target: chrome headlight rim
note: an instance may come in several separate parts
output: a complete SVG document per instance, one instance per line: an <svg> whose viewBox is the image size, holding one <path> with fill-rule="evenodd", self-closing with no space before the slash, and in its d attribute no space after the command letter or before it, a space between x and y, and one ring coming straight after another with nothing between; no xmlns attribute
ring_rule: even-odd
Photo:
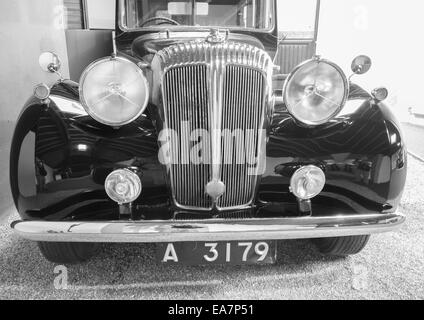
<svg viewBox="0 0 424 320"><path fill-rule="evenodd" d="M348 99L350 91L350 83L346 75L339 65L327 59L319 57L314 57L314 58L306 60L300 64L295 67L289 74L286 79L284 83L283 90L283 102L291 116L298 122L304 126L309 127L314 127L322 125L327 123L331 120L335 118L343 109ZM287 102L287 88L291 80L296 74L299 70L311 62L322 62L327 64L334 68L340 74L343 81L344 88L344 95L339 107L329 116L322 120L318 121L311 121L299 119L296 117L294 112L291 106Z"/></svg>
<svg viewBox="0 0 424 320"><path fill-rule="evenodd" d="M141 69L134 63L128 59L123 57L117 56L115 57L112 56L108 57L104 57L96 60L87 66L87 67L83 72L80 78L79 83L79 95L81 104L89 116L93 118L96 121L102 124L113 127L121 127L131 123L140 117L145 111L148 105L150 97L150 91L149 84L146 77ZM84 96L84 90L82 85L86 79L88 75L94 68L103 63L107 61L114 61L114 60L123 62L129 64L134 67L134 69L141 77L144 86L146 90L146 95L139 112L136 115L125 121L117 122L112 122L106 121L96 114L89 106Z"/></svg>

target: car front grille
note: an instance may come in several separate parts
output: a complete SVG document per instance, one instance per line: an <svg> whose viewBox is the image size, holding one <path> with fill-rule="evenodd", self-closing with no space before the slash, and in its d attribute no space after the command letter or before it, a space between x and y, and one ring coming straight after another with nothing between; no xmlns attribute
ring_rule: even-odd
<svg viewBox="0 0 424 320"><path fill-rule="evenodd" d="M179 208L208 210L215 208L219 210L237 209L250 206L254 201L257 182L260 175L259 169L265 160L263 148L265 144L263 130L268 119L270 91L269 81L272 64L268 55L263 51L249 45L229 44L212 45L205 43L181 44L169 48L160 53L163 65L162 87L164 128L169 129L176 133L179 138L170 140L168 169L170 185L175 203ZM206 185L217 176L226 185L226 191L215 203L205 191ZM197 135L190 136L196 129L208 135L208 139L204 139L201 150L195 149L199 142ZM218 129L221 133L226 132L220 139L213 136L214 129ZM219 167L212 160L218 152ZM201 163L191 161L194 153L196 160L201 156Z"/></svg>
<svg viewBox="0 0 424 320"><path fill-rule="evenodd" d="M233 143L232 147L229 139L225 139L222 144L223 148L222 157L221 178L227 188L227 192L218 200L218 208L237 207L252 203L255 194L257 177L249 173L249 169L254 169L254 161L258 156L260 146L258 133L263 127L265 104L264 96L265 82L263 75L259 71L241 66L227 66L226 74L224 78L224 97L222 107L222 129L232 132L245 132L244 139L245 150L235 150L241 146ZM245 163L239 164L237 157L244 154Z"/></svg>
<svg viewBox="0 0 424 320"><path fill-rule="evenodd" d="M180 139L173 139L170 144L170 152L171 164L170 166L171 186L176 203L182 206L187 207L209 208L212 204L211 199L206 195L204 187L210 180L211 165L207 163L192 164L187 156L189 152L194 146L194 142L186 143L182 143L182 139L188 140L190 135L193 130L198 129L210 130L209 121L212 114L208 104L209 96L207 86L207 65L192 65L194 66L177 67L169 70L166 74L163 80L165 112L166 116L167 128L176 131ZM210 152L210 150L204 150L204 152Z"/></svg>

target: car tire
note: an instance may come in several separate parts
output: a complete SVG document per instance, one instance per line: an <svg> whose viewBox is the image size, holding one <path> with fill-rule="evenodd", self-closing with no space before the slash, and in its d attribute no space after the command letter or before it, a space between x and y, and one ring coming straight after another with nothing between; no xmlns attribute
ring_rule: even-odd
<svg viewBox="0 0 424 320"><path fill-rule="evenodd" d="M328 238L314 239L313 241L314 243L322 254L334 256L346 256L353 255L357 254L363 250L367 244L370 238L370 235L364 235L360 236L353 236L332 238Z"/></svg>
<svg viewBox="0 0 424 320"><path fill-rule="evenodd" d="M75 264L84 262L88 260L95 255L100 245L96 243L69 243L47 242L39 242L38 245L42 254L45 258L51 262L61 264Z"/></svg>

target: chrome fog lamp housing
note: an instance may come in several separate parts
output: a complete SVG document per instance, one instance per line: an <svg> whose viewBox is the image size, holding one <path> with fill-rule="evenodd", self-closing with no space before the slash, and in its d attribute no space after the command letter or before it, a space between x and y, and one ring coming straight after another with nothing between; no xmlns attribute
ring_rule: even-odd
<svg viewBox="0 0 424 320"><path fill-rule="evenodd" d="M128 60L121 57L108 57L96 61L87 67L81 76L79 92L81 102L87 113L95 120L106 125L115 127L119 127L130 123L142 115L147 106L149 98L149 86L147 80L142 71L137 65Z"/></svg>
<svg viewBox="0 0 424 320"><path fill-rule="evenodd" d="M321 193L324 187L326 182L326 178L323 170L318 167L313 165L311 165L302 167L296 171L293 175L291 179L290 186L290 190L298 199L303 200L307 200L311 199L315 197Z"/></svg>
<svg viewBox="0 0 424 320"><path fill-rule="evenodd" d="M349 94L349 83L345 74L336 64L330 61L316 57L303 63L295 68L286 80L284 87L283 94L284 102L288 110L293 117L303 124L310 126L314 126L324 124L333 118L341 111L345 104Z"/></svg>
<svg viewBox="0 0 424 320"><path fill-rule="evenodd" d="M105 183L105 189L108 196L114 201L120 205L134 202L140 195L142 190L142 184L140 178L138 174L128 169L119 169L114 171L106 178Z"/></svg>

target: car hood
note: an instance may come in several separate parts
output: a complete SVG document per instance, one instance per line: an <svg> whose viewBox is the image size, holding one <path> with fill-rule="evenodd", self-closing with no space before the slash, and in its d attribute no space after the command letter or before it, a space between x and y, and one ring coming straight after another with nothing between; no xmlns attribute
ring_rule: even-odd
<svg viewBox="0 0 424 320"><path fill-rule="evenodd" d="M165 32L143 35L135 39L132 44L132 53L139 58L143 58L148 55L156 54L159 51L174 44L190 42L196 40L205 40L210 34L210 32L205 32ZM264 50L264 44L255 37L249 35L230 33L227 40L230 41L249 44Z"/></svg>

